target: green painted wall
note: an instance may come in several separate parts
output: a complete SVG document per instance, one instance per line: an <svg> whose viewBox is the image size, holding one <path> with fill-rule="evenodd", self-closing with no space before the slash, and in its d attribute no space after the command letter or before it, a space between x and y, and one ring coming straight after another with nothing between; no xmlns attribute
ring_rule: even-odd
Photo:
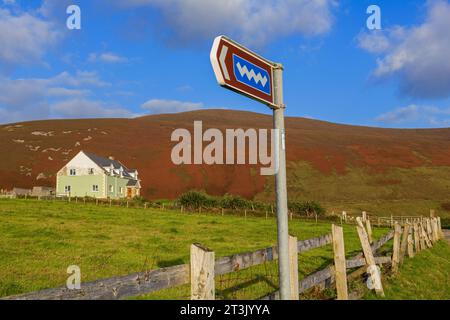
<svg viewBox="0 0 450 320"><path fill-rule="evenodd" d="M81 176L58 176L57 189L57 194L65 194L65 186L70 186L71 188L70 196L75 197L82 197L86 196L98 198L105 198L105 175L83 175ZM98 192L93 192L93 185L98 185Z"/></svg>
<svg viewBox="0 0 450 320"><path fill-rule="evenodd" d="M120 198L125 198L127 194L126 186L129 180L123 178L107 176L105 175L91 175L69 176L62 175L58 176L57 191L58 195L65 195L65 186L70 186L71 188L70 196L75 197L83 197L85 196L99 198L111 198L115 199ZM93 192L93 185L98 185L98 192ZM112 190L111 192L110 186L112 186Z"/></svg>
<svg viewBox="0 0 450 320"><path fill-rule="evenodd" d="M126 191L126 186L128 182L128 180L123 178L117 177L106 176L106 183L107 197L114 198L125 198L127 190ZM112 191L113 189L112 193L110 190L110 186L113 186ZM122 188L122 193L120 193L120 188Z"/></svg>

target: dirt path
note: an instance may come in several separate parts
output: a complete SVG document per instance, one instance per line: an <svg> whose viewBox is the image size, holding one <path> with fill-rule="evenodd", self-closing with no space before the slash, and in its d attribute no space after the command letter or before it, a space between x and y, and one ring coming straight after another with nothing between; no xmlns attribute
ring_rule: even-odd
<svg viewBox="0 0 450 320"><path fill-rule="evenodd" d="M443 230L444 235L450 245L450 230L446 229Z"/></svg>

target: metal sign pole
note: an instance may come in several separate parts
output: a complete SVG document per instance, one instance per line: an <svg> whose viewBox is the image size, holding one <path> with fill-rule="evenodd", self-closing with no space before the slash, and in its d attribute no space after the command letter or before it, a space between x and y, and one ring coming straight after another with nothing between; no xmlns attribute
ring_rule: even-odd
<svg viewBox="0 0 450 320"><path fill-rule="evenodd" d="M290 300L290 285L289 254L288 250L289 243L288 216L287 195L286 172L285 134L284 116L283 85L283 66L278 64L274 71L274 94L275 104L280 107L274 108L273 112L274 116L274 129L278 129L278 148L276 155L278 162L278 170L276 174L276 192L277 214L278 242L280 299L283 300Z"/></svg>
<svg viewBox="0 0 450 320"><path fill-rule="evenodd" d="M274 126L276 134L275 138L275 146L271 153L275 155L276 173L277 229L279 272L280 298L284 300L290 299L290 275L289 252L288 217L286 175L285 135L283 89L283 66L272 62L264 58L223 35L215 38L210 55L212 66L218 82L221 86L239 93L265 104L273 109Z"/></svg>

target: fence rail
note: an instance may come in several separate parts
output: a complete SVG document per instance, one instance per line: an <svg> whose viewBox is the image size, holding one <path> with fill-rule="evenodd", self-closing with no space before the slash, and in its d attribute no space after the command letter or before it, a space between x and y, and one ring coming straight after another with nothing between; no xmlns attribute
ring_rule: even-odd
<svg viewBox="0 0 450 320"><path fill-rule="evenodd" d="M65 287L54 288L2 298L8 300L54 300L119 299L137 296L191 283L191 299L215 299L214 277L250 268L278 259L277 247L270 247L250 252L221 257L215 260L214 252L197 244L192 244L191 249L191 259L190 264L184 264L160 269L141 272L83 283L80 290L70 290ZM394 220L395 228L372 244L371 225L371 218L363 211L363 217L356 217L356 227L363 251L348 260L345 259L343 232L343 227L332 225L332 233L318 237L299 241L294 237L290 237L291 244L289 250L290 261L298 261L298 254L328 245L333 243L334 263L321 270L315 272L298 281L298 267L290 267L291 279L296 279L291 285L291 299L298 299L298 295L315 286L336 283L339 298L348 300L347 285L347 278L352 276L346 274L346 270L365 266L374 267L378 264L391 264L394 273L407 252L409 257L413 256L415 252L429 248L437 241L443 237L440 218L436 217L415 219L401 224ZM393 256L374 256L376 252L391 239L394 239ZM262 298L262 300L278 299L278 291ZM384 294L380 279L379 286L375 286L376 294ZM370 274L376 278L376 274Z"/></svg>
<svg viewBox="0 0 450 320"><path fill-rule="evenodd" d="M330 266L315 272L307 276L299 282L299 293L303 293L308 290L318 285L323 284L330 279L329 284L333 283L335 274L333 265ZM363 254L362 252L351 259L346 261L346 268L351 269L359 267L366 265L366 260L362 258ZM381 237L379 241L372 245L373 252L378 250L389 241L394 237L394 233L392 231ZM375 257L377 264L385 264L391 262L391 257ZM278 290L265 297L261 300L277 300L279 296Z"/></svg>
<svg viewBox="0 0 450 320"><path fill-rule="evenodd" d="M3 298L10 300L53 300L70 299L74 300L81 299L119 299L151 293L157 291L190 283L190 269L189 264L179 265L155 270L135 273L128 275L114 277L83 283L81 290L70 290L65 287L46 289L40 291ZM277 247L270 247L252 252L237 254L219 258L215 262L214 270L216 275L222 275L242 270L278 259ZM325 246L331 243L331 234L300 241L297 241L298 252L304 252Z"/></svg>

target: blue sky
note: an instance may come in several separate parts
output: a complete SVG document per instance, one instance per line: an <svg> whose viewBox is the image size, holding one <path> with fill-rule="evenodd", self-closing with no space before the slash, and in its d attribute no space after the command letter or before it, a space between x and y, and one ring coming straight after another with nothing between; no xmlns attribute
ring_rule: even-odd
<svg viewBox="0 0 450 320"><path fill-rule="evenodd" d="M82 1L48 0L42 1L0 0L0 123L53 118L132 117L141 115L211 108L224 108L270 113L268 107L218 87L209 60L210 49L215 35L225 34L252 48L271 60L284 63L285 68L285 98L287 115L306 117L341 123L389 127L450 127L450 2L443 0L422 1L278 0L233 0L229 1L191 0L104 0ZM381 8L382 30L372 31L366 28L367 6L375 4ZM68 30L66 26L66 7L76 3L81 9L81 30Z"/></svg>

